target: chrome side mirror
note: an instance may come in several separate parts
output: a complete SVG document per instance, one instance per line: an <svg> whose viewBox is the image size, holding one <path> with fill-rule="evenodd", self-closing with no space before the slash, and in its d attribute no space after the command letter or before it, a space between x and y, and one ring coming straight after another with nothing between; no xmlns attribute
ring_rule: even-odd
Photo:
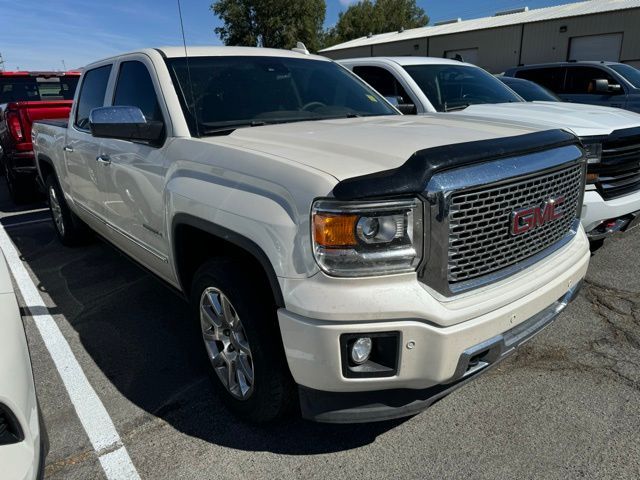
<svg viewBox="0 0 640 480"><path fill-rule="evenodd" d="M618 84L610 84L607 79L596 79L592 81L595 85L594 89L596 93L600 93L604 94L611 93L618 93L622 91L622 86Z"/></svg>
<svg viewBox="0 0 640 480"><path fill-rule="evenodd" d="M89 117L89 124L92 135L99 138L112 138L133 141L140 141L152 143L156 143L160 141L164 133L164 123L160 121L147 121L142 112L138 107L128 106L112 106L98 108L91 110Z"/></svg>

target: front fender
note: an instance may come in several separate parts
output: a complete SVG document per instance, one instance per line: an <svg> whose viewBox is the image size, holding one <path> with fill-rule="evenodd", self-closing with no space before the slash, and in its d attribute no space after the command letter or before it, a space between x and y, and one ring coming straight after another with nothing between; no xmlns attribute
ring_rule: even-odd
<svg viewBox="0 0 640 480"><path fill-rule="evenodd" d="M270 263L276 276L288 278L303 278L315 274L318 269L311 251L310 223L310 208L315 197L328 195L337 181L333 177L306 166L228 147L207 145L211 148L194 150L194 155L208 156L198 161L175 161L166 186L167 225L171 226L180 215L188 215L244 238L258 246ZM193 145L203 147L203 143L193 141L175 145L182 155ZM216 158L216 164L212 166L210 158Z"/></svg>

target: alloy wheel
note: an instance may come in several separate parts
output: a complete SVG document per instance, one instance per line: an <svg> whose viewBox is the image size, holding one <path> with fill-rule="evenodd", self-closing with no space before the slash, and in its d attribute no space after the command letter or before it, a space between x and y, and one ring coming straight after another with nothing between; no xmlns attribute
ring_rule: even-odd
<svg viewBox="0 0 640 480"><path fill-rule="evenodd" d="M203 339L211 364L220 380L230 394L237 399L244 400L248 399L253 391L254 383L254 367L249 343L241 321L235 309L226 295L217 288L211 287L204 290L200 300L200 320Z"/></svg>
<svg viewBox="0 0 640 480"><path fill-rule="evenodd" d="M49 201L53 219L56 227L61 236L64 236L65 232L64 219L63 220L62 210L54 187L50 185L49 190Z"/></svg>

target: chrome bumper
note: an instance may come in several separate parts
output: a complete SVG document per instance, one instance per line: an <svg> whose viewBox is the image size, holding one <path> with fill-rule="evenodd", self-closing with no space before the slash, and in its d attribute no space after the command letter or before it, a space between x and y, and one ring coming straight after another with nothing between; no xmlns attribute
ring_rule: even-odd
<svg viewBox="0 0 640 480"><path fill-rule="evenodd" d="M557 317L577 295L581 287L582 282L569 289L565 295L541 312L510 330L504 333L466 350L461 356L455 373L449 383L455 382L470 376L509 355L518 347L533 337L554 321Z"/></svg>
<svg viewBox="0 0 640 480"><path fill-rule="evenodd" d="M420 390L400 389L364 392L327 392L299 386L299 396L302 415L306 419L327 423L361 423L388 420L417 414L439 400L478 376L512 354L516 349L552 323L567 306L579 293L583 282L579 282L568 290L566 294L544 310L513 328L499 335L466 350L461 356L454 376L446 383Z"/></svg>
<svg viewBox="0 0 640 480"><path fill-rule="evenodd" d="M612 225L605 225L605 221L599 226L588 232L587 235L590 241L600 240L618 232L625 232L639 225L640 225L640 211L636 211L624 216L615 219Z"/></svg>

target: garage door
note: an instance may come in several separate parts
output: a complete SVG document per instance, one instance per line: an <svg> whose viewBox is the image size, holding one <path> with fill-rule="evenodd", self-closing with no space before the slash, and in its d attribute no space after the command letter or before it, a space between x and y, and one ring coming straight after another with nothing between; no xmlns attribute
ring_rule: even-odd
<svg viewBox="0 0 640 480"><path fill-rule="evenodd" d="M570 43L569 60L594 60L619 61L622 42L622 33L616 33L616 34L596 35L580 37L572 37Z"/></svg>
<svg viewBox="0 0 640 480"><path fill-rule="evenodd" d="M473 48L469 49L451 50L445 52L445 57L451 59L456 59L458 54L464 62L470 63L476 65L478 64L478 59L479 57L478 52L478 48Z"/></svg>

